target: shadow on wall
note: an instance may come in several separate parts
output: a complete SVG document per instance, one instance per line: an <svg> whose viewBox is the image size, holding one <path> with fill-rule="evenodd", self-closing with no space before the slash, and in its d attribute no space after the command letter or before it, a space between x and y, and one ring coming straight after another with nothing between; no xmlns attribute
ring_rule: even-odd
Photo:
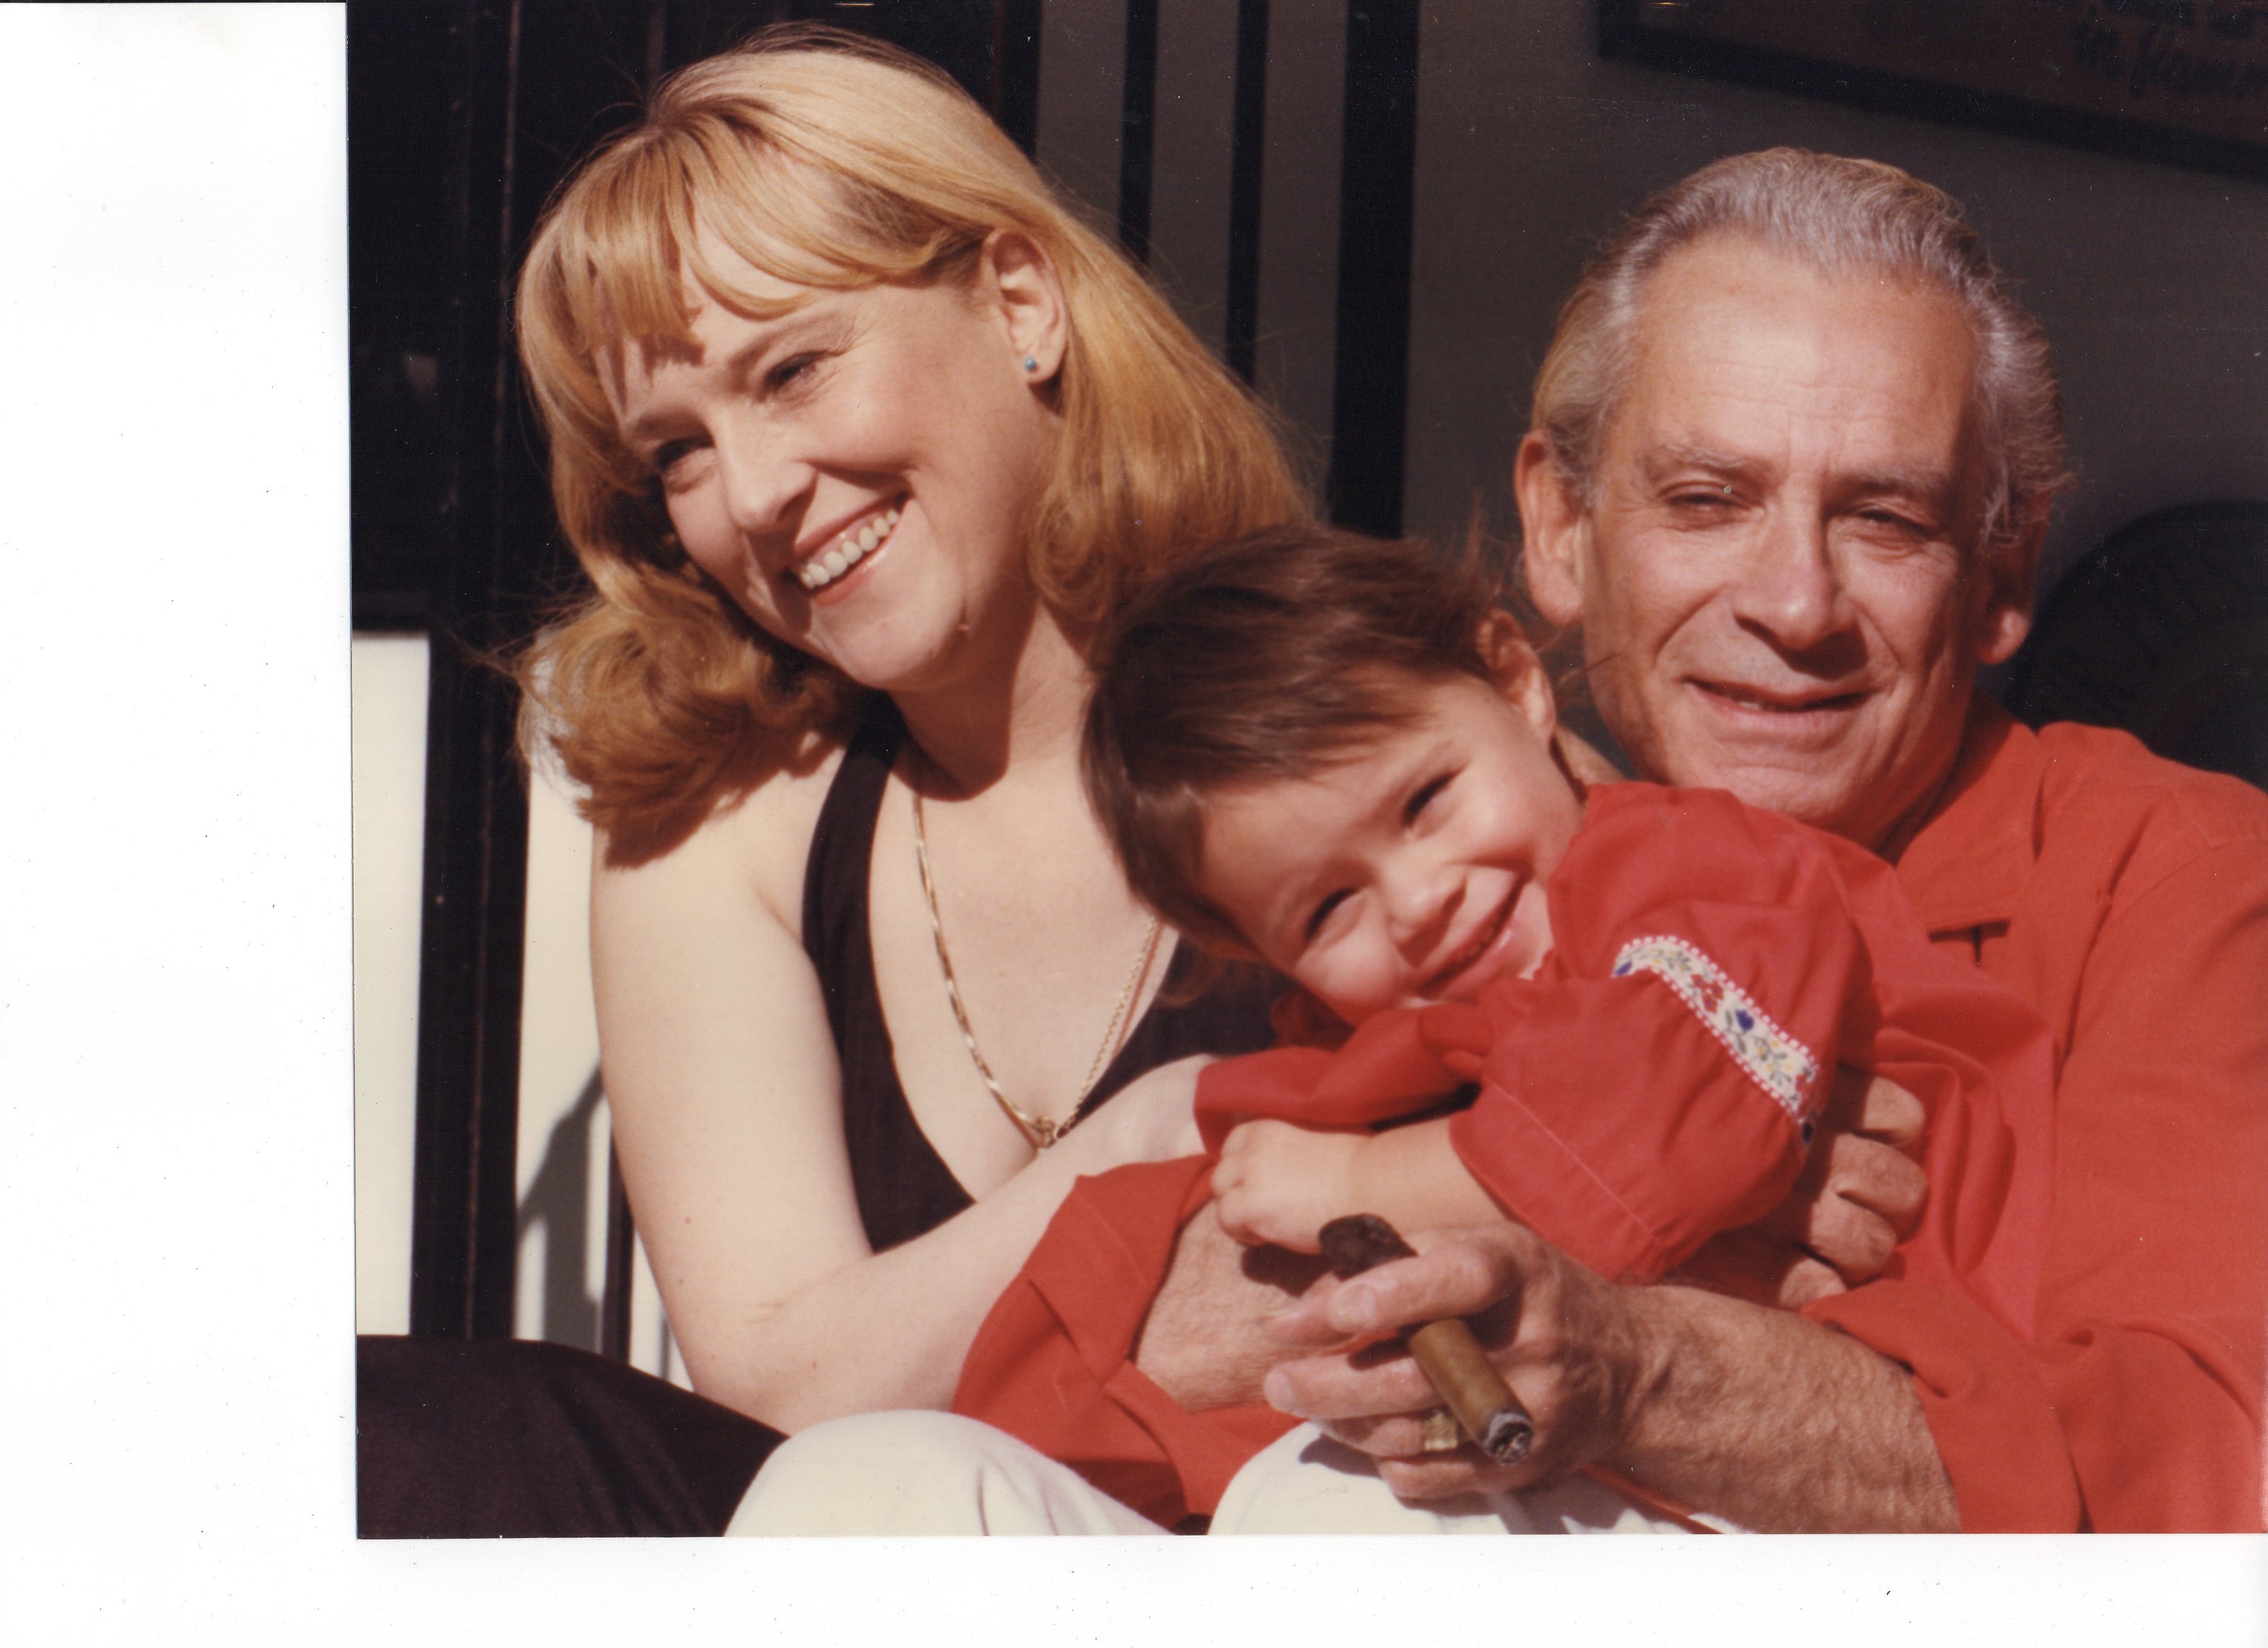
<svg viewBox="0 0 2268 1648"><path fill-rule="evenodd" d="M2268 502L2231 499L2200 502L2153 512L2118 528L2078 563L2042 605L2033 635L2015 662L2008 707L2030 725L2068 719L2129 730L2160 755L2268 787Z"/></svg>
<svg viewBox="0 0 2268 1648"><path fill-rule="evenodd" d="M593 1070L572 1107L559 1118L548 1137L541 1161L519 1208L517 1238L523 1278L526 1277L530 1232L540 1229L541 1304L536 1337L595 1351L601 1349L600 1297L603 1288L606 1165L601 1141L608 1136L598 1116L605 1100L599 1070Z"/></svg>

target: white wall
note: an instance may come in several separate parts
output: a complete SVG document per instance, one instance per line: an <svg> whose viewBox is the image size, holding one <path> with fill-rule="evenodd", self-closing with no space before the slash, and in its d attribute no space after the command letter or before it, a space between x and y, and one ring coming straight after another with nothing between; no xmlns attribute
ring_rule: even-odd
<svg viewBox="0 0 2268 1648"><path fill-rule="evenodd" d="M357 636L352 643L353 695L357 1332L384 1335L408 1331L429 644L421 636ZM597 1349L603 1281L608 1116L597 1086L598 1048L591 992L587 904L593 835L575 813L573 797L554 774L537 774L531 793L517 1174L521 1227L516 1281L515 1334ZM686 1382L641 1246L634 1258L630 1343L634 1365Z"/></svg>
<svg viewBox="0 0 2268 1648"><path fill-rule="evenodd" d="M516 1269L514 1335L597 1349L604 1279L609 1115L599 1085L598 1043L591 984L588 908L593 834L575 811L575 794L556 771L540 769L532 779L517 1153L520 1233ZM630 1343L632 1365L687 1383L641 1244L634 1253Z"/></svg>
<svg viewBox="0 0 2268 1648"><path fill-rule="evenodd" d="M359 1334L401 1334L408 1328L428 654L423 636L357 636L351 647L352 712L356 1327Z"/></svg>

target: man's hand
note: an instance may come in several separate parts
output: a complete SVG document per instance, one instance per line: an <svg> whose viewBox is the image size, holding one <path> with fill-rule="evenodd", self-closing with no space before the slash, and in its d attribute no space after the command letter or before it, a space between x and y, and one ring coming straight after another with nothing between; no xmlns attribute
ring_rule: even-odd
<svg viewBox="0 0 2268 1648"><path fill-rule="evenodd" d="M1267 1326L1284 1344L1342 1352L1286 1363L1268 1375L1263 1394L1279 1409L1317 1421L1339 1440L1379 1457L1381 1473L1397 1494L1410 1500L1550 1482L1614 1454L1657 1372L1649 1364L1645 1291L1611 1286L1522 1226L1508 1225L1412 1236L1422 1257L1388 1263L1347 1282L1327 1278ZM1468 1447L1454 1454L1421 1455L1421 1415L1438 1401L1421 1370L1399 1346L1344 1355L1346 1348L1396 1334L1407 1324L1465 1316L1537 1424L1535 1449L1518 1466L1493 1466Z"/></svg>
<svg viewBox="0 0 2268 1648"><path fill-rule="evenodd" d="M1275 1407L1315 1420L1340 1440L1378 1459L1381 1475L1405 1499L1532 1486L1594 1463L1692 1506L1762 1531L1950 1531L1959 1525L1954 1496L1907 1371L1845 1335L1791 1313L1679 1286L1626 1287L1607 1284L1521 1227L1504 1225L1410 1235L1418 1254L1342 1283L1326 1278L1269 1327L1282 1342L1328 1352L1285 1363L1267 1376L1263 1394ZM1376 1343L1410 1322L1464 1315L1538 1425L1535 1451L1518 1467L1494 1467L1472 1449L1422 1456L1422 1416L1437 1401L1423 1374L1397 1344Z"/></svg>
<svg viewBox="0 0 2268 1648"><path fill-rule="evenodd" d="M1278 1363L1300 1353L1263 1331L1263 1322L1297 1297L1323 1269L1321 1260L1272 1247L1246 1248L1223 1232L1216 1219L1203 1209L1182 1226L1166 1280L1152 1303L1133 1352L1134 1365L1188 1412L1259 1402L1263 1377Z"/></svg>
<svg viewBox="0 0 2268 1648"><path fill-rule="evenodd" d="M1215 1216L1225 1232L1245 1245L1272 1244L1304 1253L1316 1252L1319 1228L1331 1218L1362 1208L1357 1166L1372 1140L1367 1134L1310 1129L1275 1119L1242 1122L1226 1136L1212 1178Z"/></svg>
<svg viewBox="0 0 2268 1648"><path fill-rule="evenodd" d="M1880 1274L1896 1244L1912 1229L1926 1195L1926 1177L1912 1159L1922 1147L1926 1115L1918 1100L1897 1084L1847 1066L1840 1068L1807 1166L1784 1203L1760 1222L1714 1238L1681 1269L1678 1279L1751 1302L1793 1309Z"/></svg>

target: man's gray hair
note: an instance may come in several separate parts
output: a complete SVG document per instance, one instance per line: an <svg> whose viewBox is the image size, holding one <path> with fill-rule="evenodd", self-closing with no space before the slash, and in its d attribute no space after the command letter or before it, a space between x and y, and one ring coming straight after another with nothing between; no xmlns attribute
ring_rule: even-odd
<svg viewBox="0 0 2268 1648"><path fill-rule="evenodd" d="M1546 438L1556 470L1586 507L1596 504L1597 468L1607 427L1632 372L1636 328L1646 282L1677 251L1711 235L1748 237L1833 277L1864 272L1933 286L1950 296L1965 312L1979 349L1973 394L1981 442L1990 467L1982 546L2001 548L2041 521L2066 481L2061 398L2045 337L1948 195L1897 168L1879 162L1779 148L1720 159L1650 198L1590 262L1565 305L1536 381L1530 425Z"/></svg>

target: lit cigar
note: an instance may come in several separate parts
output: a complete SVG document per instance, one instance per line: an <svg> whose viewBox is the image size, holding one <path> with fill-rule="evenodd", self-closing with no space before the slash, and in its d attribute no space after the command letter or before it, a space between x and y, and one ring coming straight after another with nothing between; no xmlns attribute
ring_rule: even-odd
<svg viewBox="0 0 2268 1648"><path fill-rule="evenodd" d="M1450 1318L1410 1328L1404 1336L1413 1356L1462 1429L1491 1459L1503 1464L1516 1464L1527 1455L1534 1440L1534 1422L1485 1356L1469 1324L1462 1318ZM1336 1218L1322 1227L1318 1240L1322 1254L1342 1278L1351 1277L1391 1260L1416 1256L1392 1225L1378 1216L1364 1214Z"/></svg>

